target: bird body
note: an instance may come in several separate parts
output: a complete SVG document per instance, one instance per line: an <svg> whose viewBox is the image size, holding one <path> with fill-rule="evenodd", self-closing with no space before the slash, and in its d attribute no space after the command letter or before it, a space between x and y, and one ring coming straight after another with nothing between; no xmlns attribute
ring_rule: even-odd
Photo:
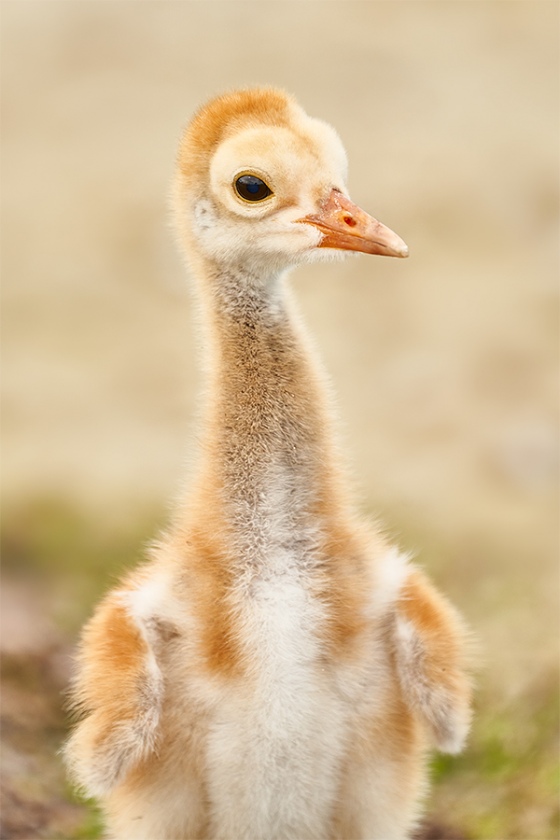
<svg viewBox="0 0 560 840"><path fill-rule="evenodd" d="M180 148L175 198L177 225L197 287L207 348L208 395L197 468L188 495L146 563L106 597L84 629L72 697L83 715L65 750L69 767L84 789L101 799L114 840L403 840L414 827L425 785L425 753L430 740L451 753L461 748L469 723L469 683L464 671L464 633L454 610L384 536L354 513L333 435L327 387L287 288L286 273L293 265L348 250L406 256L406 246L397 236L352 204L345 191L345 154L337 135L328 125L308 117L290 96L272 89L251 89L222 96L201 109L185 132Z"/></svg>

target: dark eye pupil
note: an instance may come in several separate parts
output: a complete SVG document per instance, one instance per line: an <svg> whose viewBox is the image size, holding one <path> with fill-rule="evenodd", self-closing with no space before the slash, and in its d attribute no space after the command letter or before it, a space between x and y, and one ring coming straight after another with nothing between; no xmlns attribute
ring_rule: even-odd
<svg viewBox="0 0 560 840"><path fill-rule="evenodd" d="M246 200L251 201L260 201L269 196L272 192L265 182L256 176L247 174L239 177L235 183L235 189L240 196Z"/></svg>

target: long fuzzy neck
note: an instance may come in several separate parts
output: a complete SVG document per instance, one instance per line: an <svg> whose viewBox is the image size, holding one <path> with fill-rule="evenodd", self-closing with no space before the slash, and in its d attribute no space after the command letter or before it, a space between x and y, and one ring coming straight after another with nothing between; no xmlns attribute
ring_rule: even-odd
<svg viewBox="0 0 560 840"><path fill-rule="evenodd" d="M255 527L255 522L276 522L278 532L299 530L313 518L328 515L343 497L338 488L338 477L324 387L281 273L252 271L237 267L225 268L206 264L199 280L210 348L209 361L209 401L202 442L202 462L195 494L197 515L209 510L230 529L246 537L264 529Z"/></svg>

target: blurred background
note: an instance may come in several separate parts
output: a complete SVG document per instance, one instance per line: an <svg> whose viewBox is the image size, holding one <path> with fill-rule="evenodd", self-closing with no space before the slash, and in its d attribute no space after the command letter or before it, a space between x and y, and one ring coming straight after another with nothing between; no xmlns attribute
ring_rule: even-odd
<svg viewBox="0 0 560 840"><path fill-rule="evenodd" d="M167 199L180 129L205 98L239 85L273 83L294 92L307 111L334 124L348 150L352 199L401 234L411 249L407 262L363 257L299 269L292 279L306 319L332 377L364 512L380 517L403 548L409 550L463 611L481 647L476 716L470 747L460 758L435 758L427 837L538 840L558 837L558 447L557 404L559 53L559 4L540 0L339 2L159 2L29 0L2 4L3 145L3 522L3 838L98 837L99 817L68 790L55 753L65 732L60 699L77 633L96 600L125 567L141 559L144 544L163 527L189 457L199 381L188 284L168 221Z"/></svg>

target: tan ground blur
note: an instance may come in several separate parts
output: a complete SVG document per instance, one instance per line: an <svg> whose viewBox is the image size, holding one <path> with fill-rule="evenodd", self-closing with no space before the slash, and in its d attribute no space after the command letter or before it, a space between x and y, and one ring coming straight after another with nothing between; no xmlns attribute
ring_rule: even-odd
<svg viewBox="0 0 560 840"><path fill-rule="evenodd" d="M467 614L481 640L487 668L485 679L512 698L557 661L557 378L558 5L553 2L422 2L58 2L29 0L3 4L3 472L5 517L40 497L67 500L100 524L133 518L151 506L158 510L175 494L187 453L198 384L190 307L183 269L166 222L166 198L180 128L200 102L221 90L250 83L280 84L296 94L309 113L328 119L339 131L350 155L350 191L355 200L399 233L411 248L408 262L363 257L297 271L293 284L333 379L365 508L379 514L407 548L415 550Z"/></svg>

